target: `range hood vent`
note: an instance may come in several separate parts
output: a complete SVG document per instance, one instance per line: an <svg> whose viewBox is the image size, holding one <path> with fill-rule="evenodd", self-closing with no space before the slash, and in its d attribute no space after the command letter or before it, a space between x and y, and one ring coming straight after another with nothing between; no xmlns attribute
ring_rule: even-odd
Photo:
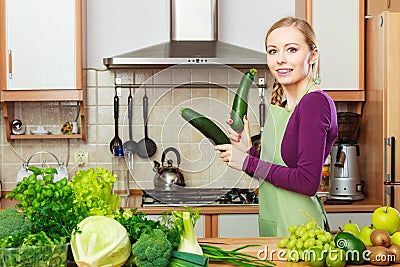
<svg viewBox="0 0 400 267"><path fill-rule="evenodd" d="M151 46L112 57L103 59L103 64L109 68L157 68L183 64L208 65L217 65L219 64L231 66L237 68L246 68L251 67L262 68L266 68L266 54L261 52L224 42L218 40L218 0L170 0L170 41Z"/></svg>

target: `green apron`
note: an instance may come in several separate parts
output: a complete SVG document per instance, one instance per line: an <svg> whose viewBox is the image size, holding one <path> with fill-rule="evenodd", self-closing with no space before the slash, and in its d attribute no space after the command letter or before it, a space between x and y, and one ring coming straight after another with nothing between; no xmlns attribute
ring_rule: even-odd
<svg viewBox="0 0 400 267"><path fill-rule="evenodd" d="M324 221L327 222L325 211L318 197L316 196L311 197L276 187L267 181L262 180L259 189L259 232L260 236L288 236L288 226L296 226L311 220L303 213L299 210L304 210L316 219L319 226L324 227ZM282 141L289 119L293 113L295 107L291 110L270 104L266 119L264 130L262 136L262 145L260 158L265 161L284 166L286 166L281 156L281 147ZM298 101L307 93L314 83L310 83L305 90Z"/></svg>

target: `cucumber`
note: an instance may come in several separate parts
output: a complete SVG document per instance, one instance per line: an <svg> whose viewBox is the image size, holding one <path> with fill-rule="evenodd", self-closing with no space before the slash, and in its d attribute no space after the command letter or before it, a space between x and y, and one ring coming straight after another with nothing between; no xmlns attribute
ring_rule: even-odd
<svg viewBox="0 0 400 267"><path fill-rule="evenodd" d="M212 141L214 145L229 144L230 140L226 134L213 122L208 118L192 109L188 108L181 108L180 113L182 117L198 130L205 136Z"/></svg>
<svg viewBox="0 0 400 267"><path fill-rule="evenodd" d="M250 87L258 71L254 68L252 68L244 74L242 78L236 93L233 103L230 117L233 122L231 125L232 129L237 132L241 132L244 128L243 121L243 117L247 114L248 104L248 96Z"/></svg>
<svg viewBox="0 0 400 267"><path fill-rule="evenodd" d="M364 251L366 250L366 246L364 244L360 239L353 234L348 232L338 232L335 237L334 240L336 247L343 249L346 253L348 263L352 264L359 265L364 263Z"/></svg>

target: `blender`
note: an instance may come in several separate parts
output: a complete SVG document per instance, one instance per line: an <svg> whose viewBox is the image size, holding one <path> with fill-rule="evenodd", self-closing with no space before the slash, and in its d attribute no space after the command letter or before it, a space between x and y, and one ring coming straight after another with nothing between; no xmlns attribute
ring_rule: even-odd
<svg viewBox="0 0 400 267"><path fill-rule="evenodd" d="M364 187L364 183L360 176L359 159L360 151L357 138L362 115L356 113L348 112L337 112L338 128L338 138L333 147L331 153L331 159L329 187L329 193L327 197L328 200L335 200L352 201L364 199L363 189Z"/></svg>

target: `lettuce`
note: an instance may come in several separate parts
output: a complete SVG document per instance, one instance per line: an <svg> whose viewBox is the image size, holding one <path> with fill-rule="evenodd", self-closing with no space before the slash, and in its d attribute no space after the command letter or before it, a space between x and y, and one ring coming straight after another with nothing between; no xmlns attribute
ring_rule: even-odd
<svg viewBox="0 0 400 267"><path fill-rule="evenodd" d="M111 171L97 167L96 169L92 168L85 170L78 170L72 180L72 184L76 214L79 214L84 217L95 215L111 215L118 210L120 203L120 196L112 193L112 184L116 181L117 177L111 173Z"/></svg>

